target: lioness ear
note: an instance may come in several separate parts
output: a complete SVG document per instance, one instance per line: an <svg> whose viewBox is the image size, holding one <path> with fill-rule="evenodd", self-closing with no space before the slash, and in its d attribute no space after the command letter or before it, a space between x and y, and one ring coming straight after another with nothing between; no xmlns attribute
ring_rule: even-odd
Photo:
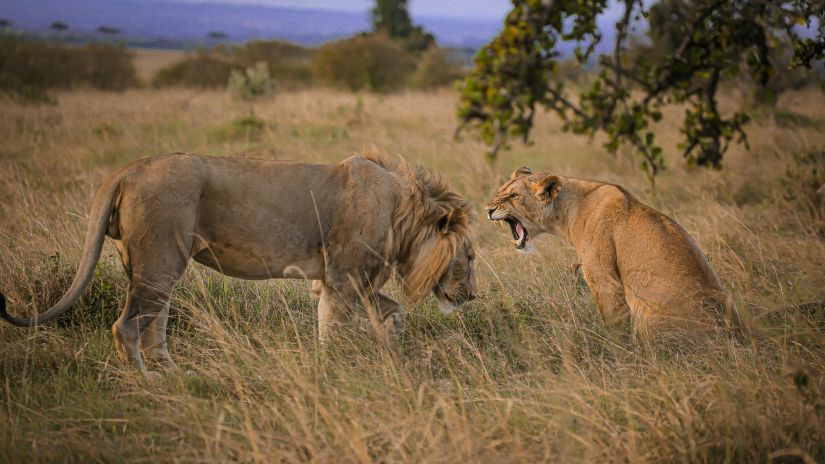
<svg viewBox="0 0 825 464"><path fill-rule="evenodd" d="M543 198L547 201L554 199L558 192L559 186L559 178L556 176L548 175L532 185L535 196Z"/></svg>
<svg viewBox="0 0 825 464"><path fill-rule="evenodd" d="M509 179L514 180L519 177L532 174L532 170L528 167L524 166L517 168L511 175Z"/></svg>

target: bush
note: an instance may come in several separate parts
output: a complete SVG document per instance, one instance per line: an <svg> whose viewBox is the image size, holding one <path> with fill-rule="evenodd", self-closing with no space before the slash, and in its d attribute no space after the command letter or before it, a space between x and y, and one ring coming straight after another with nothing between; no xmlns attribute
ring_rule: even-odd
<svg viewBox="0 0 825 464"><path fill-rule="evenodd" d="M87 44L75 52L74 65L80 67L77 77L77 84L86 84L98 89L121 91L127 88L137 86L138 81L132 59L132 54L123 47L109 44L97 43L99 44Z"/></svg>
<svg viewBox="0 0 825 464"><path fill-rule="evenodd" d="M415 73L411 76L411 85L416 88L429 89L446 86L451 86L457 80L463 77L464 73L460 62L450 57L448 50L441 48L433 47L424 52L419 60Z"/></svg>
<svg viewBox="0 0 825 464"><path fill-rule="evenodd" d="M158 72L153 81L154 86L181 86L215 88L225 87L233 70L243 70L254 67L260 62L265 63L272 78L285 87L303 87L312 82L312 75L309 64L309 52L302 47L282 41L274 40L270 41L255 41L234 47L225 47L221 46L208 50L200 50L165 68Z"/></svg>
<svg viewBox="0 0 825 464"><path fill-rule="evenodd" d="M224 57L205 51L198 51L165 68L160 70L151 83L156 87L178 86L211 88L222 87L226 85L233 67L232 63Z"/></svg>
<svg viewBox="0 0 825 464"><path fill-rule="evenodd" d="M309 62L310 54L305 48L286 42L275 40L268 41L252 41L229 51L236 66L242 68L248 68L254 66L259 62L265 62L272 77L277 80L279 84L288 87L303 87L312 83L312 73Z"/></svg>
<svg viewBox="0 0 825 464"><path fill-rule="evenodd" d="M21 40L16 38L0 38L0 89L31 101L48 101L47 90L54 89L68 89L80 87L91 87L99 89L120 91L137 85L138 81L130 52L120 45L104 44L89 44L82 46L74 46Z"/></svg>
<svg viewBox="0 0 825 464"><path fill-rule="evenodd" d="M407 84L411 74L415 68L415 61L405 49L384 35L372 34L357 36L324 45L314 55L312 61L314 76L318 81L352 90L368 89L380 92L394 90Z"/></svg>
<svg viewBox="0 0 825 464"><path fill-rule="evenodd" d="M228 90L235 96L245 100L252 100L272 95L275 91L275 84L270 75L267 63L260 61L253 66L242 70L232 70L228 84Z"/></svg>

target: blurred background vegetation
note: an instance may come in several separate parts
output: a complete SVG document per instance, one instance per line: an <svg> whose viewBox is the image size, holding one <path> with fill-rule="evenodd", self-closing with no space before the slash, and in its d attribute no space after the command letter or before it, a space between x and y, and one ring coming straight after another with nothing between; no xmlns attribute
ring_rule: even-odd
<svg viewBox="0 0 825 464"><path fill-rule="evenodd" d="M175 61L167 64L143 80L139 79L132 62L133 56L126 47L112 40L84 45L75 45L28 40L12 33L0 35L0 91L22 101L33 103L51 102L50 91L83 88L119 91L142 86L162 87L227 88L233 71L242 72L250 68L263 67L280 90L295 90L315 86L328 86L342 89L381 92L399 91L411 88L430 89L449 86L464 75L467 61L458 50L438 48L432 35L413 25L406 9L406 1L380 0L373 11L373 31L310 48L279 40L258 40L236 45L221 44L189 51ZM61 32L69 27L56 20L51 29ZM114 36L120 32L107 27L99 33Z"/></svg>

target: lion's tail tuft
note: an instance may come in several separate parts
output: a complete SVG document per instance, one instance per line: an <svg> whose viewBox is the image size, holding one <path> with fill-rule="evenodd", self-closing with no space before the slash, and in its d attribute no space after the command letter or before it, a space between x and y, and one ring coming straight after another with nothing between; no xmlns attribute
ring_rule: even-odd
<svg viewBox="0 0 825 464"><path fill-rule="evenodd" d="M1 292L0 295L0 316L4 319L8 320L8 314L6 310L6 300L3 294Z"/></svg>

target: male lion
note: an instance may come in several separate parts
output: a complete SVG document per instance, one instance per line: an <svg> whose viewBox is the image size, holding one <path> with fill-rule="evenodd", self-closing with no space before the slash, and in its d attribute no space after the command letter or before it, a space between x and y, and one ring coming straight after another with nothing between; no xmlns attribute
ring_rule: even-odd
<svg viewBox="0 0 825 464"><path fill-rule="evenodd" d="M517 249L525 249L529 239L543 233L552 232L566 239L576 250L586 280L593 294L600 312L607 322L615 323L629 315L636 333L645 338L650 338L665 332L689 334L702 333L719 325L733 323L743 329L735 305L699 248L685 230L662 213L640 202L623 188L615 185L541 173L536 174L524 167L515 171L487 207L488 219L509 224Z"/></svg>
<svg viewBox="0 0 825 464"><path fill-rule="evenodd" d="M411 169L402 159L369 153L329 165L213 157L179 153L137 160L108 177L94 197L80 267L69 289L57 304L33 319L20 319L6 314L4 300L0 294L0 316L17 326L31 326L52 320L70 308L90 282L106 234L114 240L129 279L129 288L124 309L112 329L119 356L145 372L141 349L167 369L175 366L167 350L166 329L171 291L192 259L224 274L244 279L305 278L321 282L318 310L319 336L323 342L331 324L345 320L355 303L367 304L376 310L390 336L404 329L404 308L379 290L397 270L406 293L416 301L432 290L443 306L460 305L476 297L473 245L468 233L468 204L439 177L421 168Z"/></svg>

